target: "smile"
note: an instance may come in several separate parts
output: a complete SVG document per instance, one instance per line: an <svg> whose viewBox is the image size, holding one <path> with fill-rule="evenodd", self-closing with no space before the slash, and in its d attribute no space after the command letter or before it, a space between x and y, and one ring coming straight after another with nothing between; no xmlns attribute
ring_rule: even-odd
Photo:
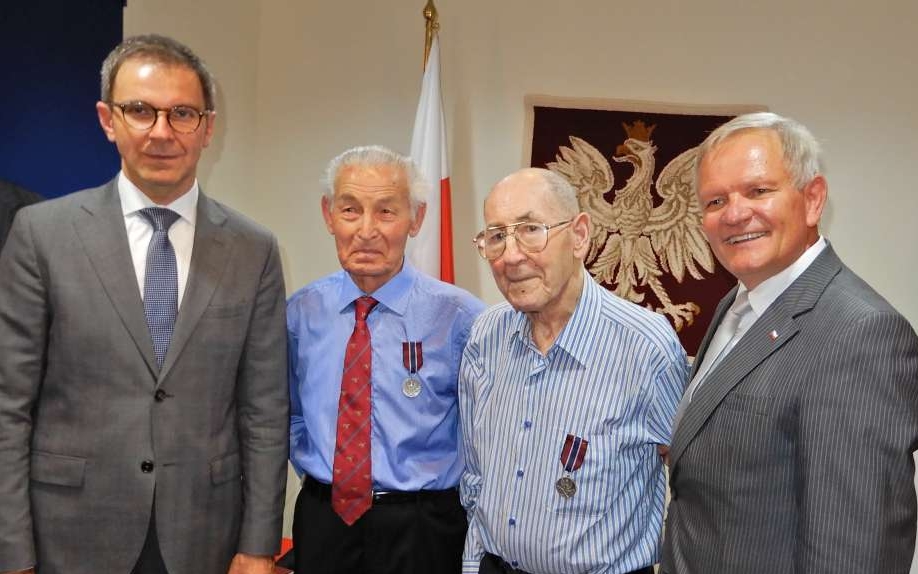
<svg viewBox="0 0 918 574"><path fill-rule="evenodd" d="M733 245L750 241L766 236L768 233L763 231L732 236L726 239L725 242L730 245Z"/></svg>

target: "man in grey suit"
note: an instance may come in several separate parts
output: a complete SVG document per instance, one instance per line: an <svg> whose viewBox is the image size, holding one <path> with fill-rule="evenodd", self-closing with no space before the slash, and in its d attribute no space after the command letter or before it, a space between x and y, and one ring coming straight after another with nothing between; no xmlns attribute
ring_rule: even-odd
<svg viewBox="0 0 918 574"><path fill-rule="evenodd" d="M122 157L121 172L108 184L20 210L0 261L0 570L60 574L191 574L261 574L274 571L271 555L279 548L285 485L288 436L288 397L286 383L285 294L276 241L269 232L201 193L196 178L197 161L213 135L214 83L202 62L185 46L159 35L128 38L109 55L102 67L102 100L96 106L101 126Z"/></svg>
<svg viewBox="0 0 918 574"><path fill-rule="evenodd" d="M740 282L722 301L699 350L692 380L679 407L670 455L671 502L666 523L662 572L669 574L748 573L908 573L914 550L916 519L913 453L918 445L918 338L909 323L868 285L843 264L817 228L828 195L816 140L804 126L772 113L742 115L715 130L699 148L697 183L704 231L717 258Z"/></svg>

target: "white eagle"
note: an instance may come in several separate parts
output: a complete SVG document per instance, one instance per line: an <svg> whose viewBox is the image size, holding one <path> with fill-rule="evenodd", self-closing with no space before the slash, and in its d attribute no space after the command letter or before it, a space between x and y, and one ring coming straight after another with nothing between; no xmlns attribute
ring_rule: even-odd
<svg viewBox="0 0 918 574"><path fill-rule="evenodd" d="M683 152L662 169L656 180L656 193L663 201L655 208L652 191L656 149L650 136L656 126L646 127L641 120L631 125L623 124L628 137L616 150L613 161L633 165L633 173L622 188L615 190L611 204L604 196L614 188L614 176L609 162L597 149L581 138L569 136L572 147L561 146L555 160L546 166L568 179L577 191L581 209L591 214L593 221L591 244L586 260L589 270L597 280L613 286L616 294L639 305L644 302L644 288L649 287L663 306L654 309L649 302L647 307L670 317L677 331L692 324L701 309L693 302L674 304L660 281L662 273L669 273L681 284L686 271L697 280L703 277L696 263L709 273L714 271L713 256L701 230L701 212L694 191L694 165L697 147Z"/></svg>

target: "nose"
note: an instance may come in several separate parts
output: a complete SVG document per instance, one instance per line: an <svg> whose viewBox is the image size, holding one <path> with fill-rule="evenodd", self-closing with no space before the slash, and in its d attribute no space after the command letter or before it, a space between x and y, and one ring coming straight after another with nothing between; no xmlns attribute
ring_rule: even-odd
<svg viewBox="0 0 918 574"><path fill-rule="evenodd" d="M751 216L752 212L745 198L739 194L735 194L728 198L728 202L724 209L722 218L724 222L729 225L737 225L745 223Z"/></svg>
<svg viewBox="0 0 918 574"><path fill-rule="evenodd" d="M156 119L153 125L150 129L150 136L159 139L168 139L173 137L174 133L172 128L168 121L168 111L164 110L156 110Z"/></svg>
<svg viewBox="0 0 918 574"><path fill-rule="evenodd" d="M510 234L505 241L505 248L503 253L501 256L505 263L510 264L518 263L526 259L526 255L520 247L516 239L516 234Z"/></svg>
<svg viewBox="0 0 918 574"><path fill-rule="evenodd" d="M369 214L364 214L360 219L357 234L362 239L370 239L376 234L376 226L374 218Z"/></svg>

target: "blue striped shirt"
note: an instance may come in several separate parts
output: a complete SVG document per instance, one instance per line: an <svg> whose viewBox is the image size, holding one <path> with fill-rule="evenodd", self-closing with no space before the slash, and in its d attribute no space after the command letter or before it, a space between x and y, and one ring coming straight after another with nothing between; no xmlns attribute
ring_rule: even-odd
<svg viewBox="0 0 918 574"><path fill-rule="evenodd" d="M460 486L463 503L469 513L470 525L463 556L463 573L477 573L484 552L496 554L515 567L536 574L624 573L653 564L658 559L665 491L663 467L655 446L669 443L672 419L684 388L688 371L685 353L666 318L621 299L595 283L585 272L584 288L572 317L544 356L531 339L529 319L505 303L494 306L477 318L464 353L460 374L460 412L466 467ZM559 459L568 434L590 441L581 467L568 474L578 487L572 498L563 498L556 489L556 482L566 474Z"/></svg>
<svg viewBox="0 0 918 574"><path fill-rule="evenodd" d="M457 389L459 360L474 319L485 307L483 303L466 291L423 274L406 263L400 272L371 295L380 302L367 317L372 347L371 381L372 385L371 443L373 490L400 490L445 489L457 486L463 466L459 451ZM339 397L346 344L355 326L354 299L364 294L343 270L301 288L287 302L287 316L291 418L290 459L298 475L305 473L320 481L330 483L335 444ZM403 391L403 383L410 373L403 360L403 342L420 341L423 363L416 375L422 390L417 397L408 397Z"/></svg>

